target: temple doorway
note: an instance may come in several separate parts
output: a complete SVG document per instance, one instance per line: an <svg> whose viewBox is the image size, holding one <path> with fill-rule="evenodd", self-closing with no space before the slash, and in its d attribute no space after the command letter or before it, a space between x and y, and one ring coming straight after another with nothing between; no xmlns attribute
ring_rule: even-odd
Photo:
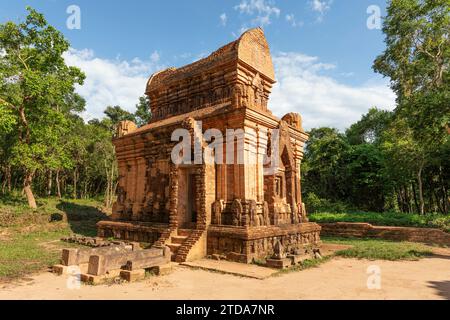
<svg viewBox="0 0 450 320"><path fill-rule="evenodd" d="M179 228L186 229L193 229L196 227L197 215L197 208L195 198L196 192L196 188L195 175L191 169L187 168L180 169L178 195L179 193L178 206L178 222Z"/></svg>

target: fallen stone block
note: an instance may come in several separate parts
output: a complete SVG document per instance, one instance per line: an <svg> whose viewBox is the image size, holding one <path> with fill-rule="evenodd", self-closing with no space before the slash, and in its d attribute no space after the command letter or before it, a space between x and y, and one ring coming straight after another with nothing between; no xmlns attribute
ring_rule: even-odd
<svg viewBox="0 0 450 320"><path fill-rule="evenodd" d="M89 260L88 273L94 275L102 275L107 273L108 271L118 269L124 269L131 264L131 269L136 268L146 268L146 264L149 267L170 262L170 248L152 248L151 249L141 250L103 255L98 255L100 254L90 256ZM135 267L137 263L139 267Z"/></svg>
<svg viewBox="0 0 450 320"><path fill-rule="evenodd" d="M160 276L169 274L172 270L172 266L169 262L168 264L161 265L154 267L153 266L150 270L156 275Z"/></svg>
<svg viewBox="0 0 450 320"><path fill-rule="evenodd" d="M120 273L120 277L126 281L131 282L142 280L145 278L145 269L137 269L135 270L130 271L128 270L122 270Z"/></svg>
<svg viewBox="0 0 450 320"><path fill-rule="evenodd" d="M107 273L108 274L100 275L95 275L84 273L80 274L80 281L87 283L97 285L95 284L100 284L110 279L112 279L117 278L122 270L112 270Z"/></svg>
<svg viewBox="0 0 450 320"><path fill-rule="evenodd" d="M287 258L283 258L281 259L266 259L266 266L272 268L282 269L287 268L291 266L291 259Z"/></svg>
<svg viewBox="0 0 450 320"><path fill-rule="evenodd" d="M102 247L97 248L81 249L62 249L62 265L68 266L73 265L77 265L89 262L90 256L98 254L100 255L131 252L135 246L131 245L116 245L112 246Z"/></svg>
<svg viewBox="0 0 450 320"><path fill-rule="evenodd" d="M73 265L67 266L59 264L52 267L52 272L58 275L62 275L78 273L87 273L88 269L88 263L82 263L84 264L77 265Z"/></svg>
<svg viewBox="0 0 450 320"><path fill-rule="evenodd" d="M169 261L163 256L159 257L150 257L138 259L127 261L126 265L122 268L122 269L130 271L142 269L147 269L163 264L167 263Z"/></svg>

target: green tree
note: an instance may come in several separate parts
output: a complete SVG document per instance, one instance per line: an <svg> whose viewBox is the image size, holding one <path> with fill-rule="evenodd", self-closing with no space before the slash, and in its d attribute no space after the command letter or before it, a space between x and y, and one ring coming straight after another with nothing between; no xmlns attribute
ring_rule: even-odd
<svg viewBox="0 0 450 320"><path fill-rule="evenodd" d="M302 172L304 180L303 185L305 194L312 192L322 198L335 201L341 200L345 198L347 185L345 176L346 164L346 155L350 147L344 135L340 133L335 129L323 127L313 129L309 132L310 137L305 150L305 158L302 164Z"/></svg>
<svg viewBox="0 0 450 320"><path fill-rule="evenodd" d="M123 107L117 106L107 106L105 110L104 109L104 113L111 121L111 126L112 124L111 130L115 131L115 129L120 122L123 121L127 120L131 121L136 122L136 119L134 114L127 111L122 108Z"/></svg>
<svg viewBox="0 0 450 320"><path fill-rule="evenodd" d="M139 127L145 125L151 120L152 114L151 115L149 100L147 96L142 96L139 98L139 102L136 106L135 116L136 124Z"/></svg>
<svg viewBox="0 0 450 320"><path fill-rule="evenodd" d="M395 111L401 122L396 130L406 134L404 139L398 137L397 142L401 143L401 148L408 150L414 147L414 153L407 153L412 157L408 160L414 161L419 190L420 212L424 213L423 169L428 165L428 155L448 141L448 132L450 117L450 85L449 81L450 51L450 2L446 0L399 0L390 2L387 11L387 16L383 24L383 31L386 37L386 50L374 61L374 70L391 79L391 87L397 94L397 107Z"/></svg>
<svg viewBox="0 0 450 320"><path fill-rule="evenodd" d="M381 137L384 131L389 124L391 120L392 116L392 112L375 108L371 108L368 113L362 116L361 120L351 125L346 131L346 135L349 143L353 145L367 143L379 143Z"/></svg>
<svg viewBox="0 0 450 320"><path fill-rule="evenodd" d="M383 171L385 163L382 151L376 144L363 143L351 147L346 155L347 171L346 175L348 187L349 200L353 206L365 210L378 212L383 211L385 202L385 182L386 178Z"/></svg>
<svg viewBox="0 0 450 320"><path fill-rule="evenodd" d="M48 156L51 152L49 146L58 141L57 136L65 134L68 122L62 111L73 99L75 84L83 84L85 76L79 69L67 66L62 55L69 49L69 44L60 32L48 24L43 15L27 6L28 14L24 22L17 24L10 21L0 25L0 51L4 54L0 54L0 106L15 117L17 138L12 149L12 163L24 169L23 187L30 207L35 208L36 203L32 188L33 177L37 170L43 169L47 164Z"/></svg>

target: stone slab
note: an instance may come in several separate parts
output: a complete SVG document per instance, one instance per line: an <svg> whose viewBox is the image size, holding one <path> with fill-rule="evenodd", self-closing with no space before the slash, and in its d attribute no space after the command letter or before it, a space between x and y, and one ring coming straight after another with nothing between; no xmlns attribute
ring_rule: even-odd
<svg viewBox="0 0 450 320"><path fill-rule="evenodd" d="M138 269L130 271L128 270L122 270L120 273L120 277L124 280L130 282L132 282L142 280L145 278L145 269Z"/></svg>
<svg viewBox="0 0 450 320"><path fill-rule="evenodd" d="M150 270L155 274L159 276L161 276L169 274L172 270L172 264L170 263L162 265L159 266L153 267Z"/></svg>
<svg viewBox="0 0 450 320"><path fill-rule="evenodd" d="M106 281L106 280L115 278L119 276L120 276L120 272L123 270L112 270L107 273L109 274L101 275L95 275L83 273L80 275L80 279L82 282L97 285L95 284L100 284Z"/></svg>
<svg viewBox="0 0 450 320"><path fill-rule="evenodd" d="M207 270L220 272L234 275L262 280L267 278L271 276L278 271L272 269L251 264L246 264L235 262L226 261L220 260L220 261L208 259L201 259L196 261L182 263L181 265L189 267L202 269Z"/></svg>
<svg viewBox="0 0 450 320"><path fill-rule="evenodd" d="M292 264L291 259L287 258L282 258L284 259L266 259L266 266L270 268L274 268L279 269L289 268Z"/></svg>
<svg viewBox="0 0 450 320"><path fill-rule="evenodd" d="M170 249L166 248L158 249L160 248L151 248L153 249L140 250L107 255L94 255L90 256L89 261L88 273L92 275L102 275L106 273L110 270L123 269L129 262L138 261L142 262L139 268L143 268L144 263L148 267L157 266L155 265L165 264L170 261Z"/></svg>
<svg viewBox="0 0 450 320"><path fill-rule="evenodd" d="M89 258L93 255L104 254L110 254L124 252L131 252L135 246L132 245L112 245L112 246L84 249L76 249L72 248L68 249L62 249L62 259L61 264L66 266L73 265L77 265L89 262Z"/></svg>
<svg viewBox="0 0 450 320"><path fill-rule="evenodd" d="M58 275L65 275L70 273L77 269L70 269L73 268L80 268L78 269L79 271L81 273L87 273L88 269L88 264L83 264L72 266L67 266L59 264L57 265L52 266L52 272Z"/></svg>

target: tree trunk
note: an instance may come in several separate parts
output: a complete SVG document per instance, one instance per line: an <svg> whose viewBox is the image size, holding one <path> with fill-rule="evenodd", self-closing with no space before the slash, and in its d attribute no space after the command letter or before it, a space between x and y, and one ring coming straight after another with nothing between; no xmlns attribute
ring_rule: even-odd
<svg viewBox="0 0 450 320"><path fill-rule="evenodd" d="M105 171L107 182L105 193L105 205L108 209L109 207L109 198L110 182L110 178L109 171L107 165L106 160L104 161L105 167Z"/></svg>
<svg viewBox="0 0 450 320"><path fill-rule="evenodd" d="M422 172L424 164L423 161L420 164L420 165L417 176L418 182L419 199L420 205L420 214L423 215L424 213L424 202L423 193L422 176Z"/></svg>
<svg viewBox="0 0 450 320"><path fill-rule="evenodd" d="M5 167L4 174L4 179L2 185L2 193L4 194L6 191L7 188L8 192L11 192L11 167L12 166L8 165Z"/></svg>
<svg viewBox="0 0 450 320"><path fill-rule="evenodd" d="M32 173L26 172L23 185L24 186L23 190L25 194L30 208L36 209L37 207L34 195L33 194L31 186L33 177Z"/></svg>
<svg viewBox="0 0 450 320"><path fill-rule="evenodd" d="M57 170L56 173L56 178L57 194L58 198L62 199L61 198L61 190L60 183L59 174L59 170Z"/></svg>
<svg viewBox="0 0 450 320"><path fill-rule="evenodd" d="M421 211L420 210L420 207L418 203L416 192L415 186L413 182L411 183L413 195L414 197L414 201L416 208L417 212Z"/></svg>
<svg viewBox="0 0 450 320"><path fill-rule="evenodd" d="M85 181L84 186L83 198L87 199L88 197L88 183L89 182Z"/></svg>
<svg viewBox="0 0 450 320"><path fill-rule="evenodd" d="M47 189L47 196L51 196L52 190L52 181L53 179L52 170L49 170L48 178Z"/></svg>
<svg viewBox="0 0 450 320"><path fill-rule="evenodd" d="M76 199L77 199L77 177L78 179L77 169L75 169L73 175L73 185L74 183L73 198Z"/></svg>
<svg viewBox="0 0 450 320"><path fill-rule="evenodd" d="M440 166L439 169L439 174L441 186L442 198L442 202L444 211L444 215L448 213L448 202L447 191L445 186L444 179L442 173L442 166Z"/></svg>

